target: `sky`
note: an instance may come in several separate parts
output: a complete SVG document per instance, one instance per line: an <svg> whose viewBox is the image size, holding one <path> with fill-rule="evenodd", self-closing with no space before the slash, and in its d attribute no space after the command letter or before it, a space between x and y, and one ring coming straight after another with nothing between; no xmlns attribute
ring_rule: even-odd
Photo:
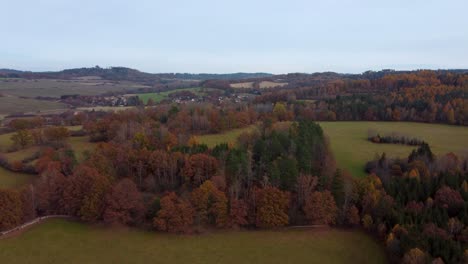
<svg viewBox="0 0 468 264"><path fill-rule="evenodd" d="M2 11L0 17L0 68L40 71L60 70L68 68L100 66L123 66L154 73L168 72L215 73L246 72L267 72L276 73L303 72L307 73L329 71L348 73L359 73L369 70L394 69L398 70L468 68L468 0L333 0L321 1L307 0L269 1L259 0L165 0L0 0Z"/></svg>

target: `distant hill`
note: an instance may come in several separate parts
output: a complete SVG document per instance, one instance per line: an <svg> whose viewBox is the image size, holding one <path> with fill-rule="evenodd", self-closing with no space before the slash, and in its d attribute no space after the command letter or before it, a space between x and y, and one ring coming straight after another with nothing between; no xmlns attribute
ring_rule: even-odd
<svg viewBox="0 0 468 264"><path fill-rule="evenodd" d="M160 81L165 79L176 80L196 80L200 81L212 79L232 80L269 77L273 74L265 73L239 73L217 74L203 73L199 74L183 73L157 73L157 74L142 72L135 69L124 67L118 67L102 68L97 66L90 68L80 68L70 69L54 72L39 72L21 71L9 69L0 69L0 76L18 78L49 78L66 79L89 76L97 76L104 79L113 80L145 81Z"/></svg>

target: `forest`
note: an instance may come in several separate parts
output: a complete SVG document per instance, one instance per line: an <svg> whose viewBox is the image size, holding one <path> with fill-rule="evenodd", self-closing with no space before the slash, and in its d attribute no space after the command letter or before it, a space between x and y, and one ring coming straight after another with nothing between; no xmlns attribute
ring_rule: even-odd
<svg viewBox="0 0 468 264"><path fill-rule="evenodd" d="M317 121L363 120L380 121L406 121L448 124L462 126L468 125L467 76L463 73L417 71L409 73L391 73L377 76L367 73L365 81L357 77L330 75L319 87L292 89L288 86L269 89L249 101L205 101L188 103L154 102L120 111L68 111L49 117L12 118L1 130L10 136L4 154L0 154L0 166L11 172L32 175L34 180L23 186L0 189L0 231L6 231L41 216L64 215L85 223L124 226L157 232L198 235L218 229L227 230L277 229L297 226L332 227L350 230L363 230L381 242L391 263L462 263L468 260L468 163L466 155L452 152L435 156L429 143L415 135L410 136L394 133L387 135L375 131L362 138L373 143L401 144L415 147L403 157L391 157L381 153L365 165L367 177L356 177L338 165L329 144L334 140L327 135ZM244 129L235 140L209 145L201 143L200 137L228 132L237 129ZM71 143L73 138L85 139L92 148L81 149ZM293 75L294 80L310 81L309 76ZM29 153L13 160L11 153Z"/></svg>

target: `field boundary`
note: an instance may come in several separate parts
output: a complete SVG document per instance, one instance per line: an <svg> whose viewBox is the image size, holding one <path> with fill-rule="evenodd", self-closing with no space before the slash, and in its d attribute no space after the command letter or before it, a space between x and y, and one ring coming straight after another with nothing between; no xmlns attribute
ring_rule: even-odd
<svg viewBox="0 0 468 264"><path fill-rule="evenodd" d="M42 222L45 220L55 218L72 218L71 216L65 215L47 215L49 216L44 216L36 218L35 219L25 223L21 225L5 231L0 232L0 239L5 237L10 234L20 231L26 228L30 227L34 225Z"/></svg>

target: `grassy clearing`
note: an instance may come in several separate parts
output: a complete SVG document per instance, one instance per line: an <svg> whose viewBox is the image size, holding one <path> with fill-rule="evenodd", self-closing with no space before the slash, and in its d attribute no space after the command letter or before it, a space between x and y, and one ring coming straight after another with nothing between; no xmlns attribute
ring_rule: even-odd
<svg viewBox="0 0 468 264"><path fill-rule="evenodd" d="M34 179L34 177L36 176L27 174L12 172L0 167L0 188L12 188L21 186L26 184L30 182Z"/></svg>
<svg viewBox="0 0 468 264"><path fill-rule="evenodd" d="M233 83L229 85L233 88L253 88L253 82L244 82L242 83Z"/></svg>
<svg viewBox="0 0 468 264"><path fill-rule="evenodd" d="M90 151L90 152L95 148L96 144L97 143L89 142L89 137L87 136L82 136L80 137L69 137L68 142L73 150L74 150L76 157L78 161L82 161L84 158L84 152L86 151Z"/></svg>
<svg viewBox="0 0 468 264"><path fill-rule="evenodd" d="M11 139L11 135L12 137L13 133L8 133L6 134L1 134L0 137L0 152L3 152L7 150L13 143Z"/></svg>
<svg viewBox="0 0 468 264"><path fill-rule="evenodd" d="M163 100L168 99L168 96L173 93L183 91L188 91L192 92L198 96L202 96L206 94L206 92L216 90L218 89L210 88L197 87L193 87L191 88L185 88L172 90L163 92L155 93L150 93L136 94L144 103L145 104L147 103L149 99L153 99L154 102L157 103L161 102Z"/></svg>
<svg viewBox="0 0 468 264"><path fill-rule="evenodd" d="M287 85L289 83L282 83L267 81L262 81L261 83L260 81L259 87L262 89L278 87L282 87Z"/></svg>
<svg viewBox="0 0 468 264"><path fill-rule="evenodd" d="M268 81L261 81L259 84L259 88L261 89L265 89L277 87L282 87L288 84L289 83L284 83ZM254 82L244 82L240 83L233 83L229 85L233 88L239 88L250 89L254 87L254 85L253 87Z"/></svg>
<svg viewBox="0 0 468 264"><path fill-rule="evenodd" d="M238 137L244 132L253 131L251 130L257 129L257 125L252 125L250 126L245 128L241 128L228 131L223 133L215 134L204 135L199 137L198 140L199 138L200 143L205 144L209 147L213 147L221 143L230 143L235 144L237 140Z"/></svg>
<svg viewBox="0 0 468 264"><path fill-rule="evenodd" d="M379 245L368 236L358 231L331 230L327 231L300 230L274 231L220 232L197 236L181 236L124 229L99 228L64 220L50 220L27 231L16 237L0 240L0 262L13 264L32 263L167 263L175 264L180 263L237 263L349 263L351 259L353 263L386 263L385 256Z"/></svg>
<svg viewBox="0 0 468 264"><path fill-rule="evenodd" d="M390 144L378 144L372 143L367 140L368 130L372 129L382 134L389 134L393 132L397 132L424 140L429 143L433 151L437 155L442 155L451 152L461 154L468 150L468 127L452 126L446 125L404 122L353 122L320 122L320 124L330 139L331 147L337 161L339 167L346 169L355 176L365 176L364 167L367 161L373 159L376 154L386 153L388 157L397 157L406 158L414 147L402 145Z"/></svg>
<svg viewBox="0 0 468 264"><path fill-rule="evenodd" d="M414 147L396 144L378 144L372 143L367 140L368 130L372 129L382 134L389 134L395 132L422 139L429 143L433 151L437 155L442 155L451 152L459 154L468 154L468 127L453 126L436 124L417 123L405 122L361 122L351 121L349 122L319 122L323 129L330 139L331 147L340 168L348 170L353 175L359 177L365 176L364 167L367 162L374 158L376 154L380 155L384 152L390 157L397 157L406 158ZM243 132L253 128L252 127L237 129L218 134L200 136L199 141L211 147L224 142L228 143L232 142L235 143L239 135Z"/></svg>
<svg viewBox="0 0 468 264"><path fill-rule="evenodd" d="M39 151L40 151L41 147L37 146L33 146L28 148L20 150L14 152L4 153L4 155L10 162L15 161L21 161L32 156Z"/></svg>

